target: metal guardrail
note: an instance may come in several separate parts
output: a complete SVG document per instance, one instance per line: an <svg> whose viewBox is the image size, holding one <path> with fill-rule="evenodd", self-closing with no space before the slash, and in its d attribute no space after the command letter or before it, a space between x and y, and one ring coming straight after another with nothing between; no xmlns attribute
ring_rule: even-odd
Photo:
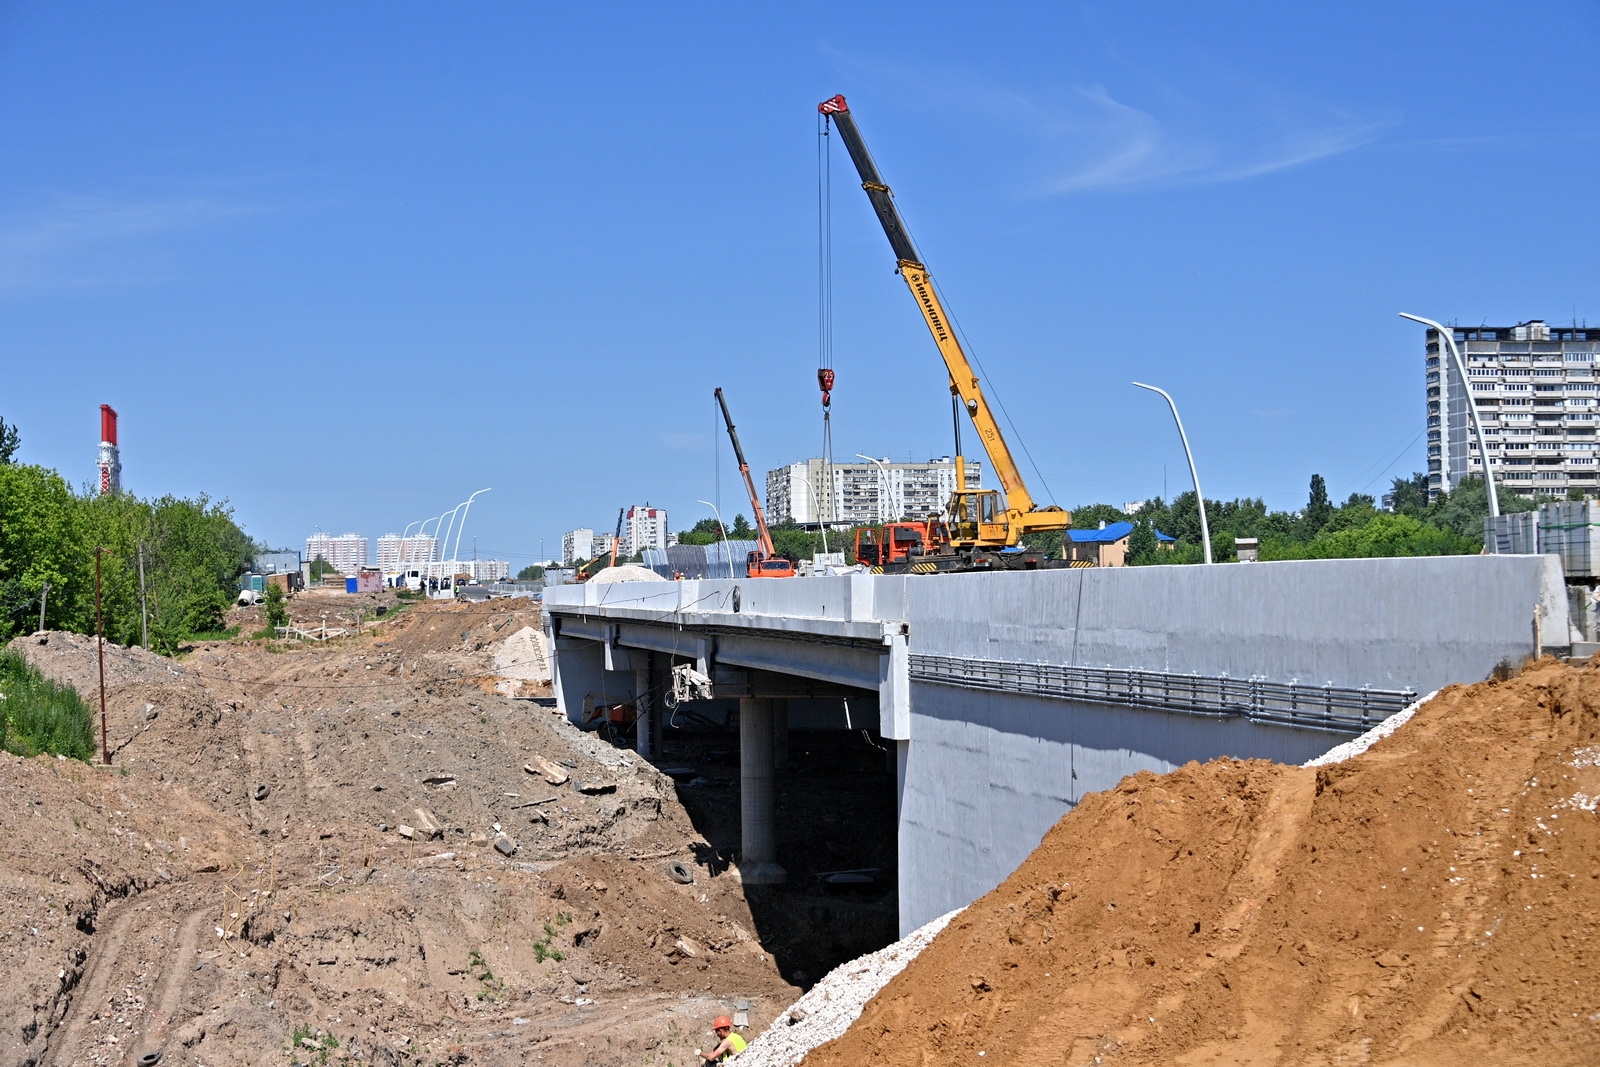
<svg viewBox="0 0 1600 1067"><path fill-rule="evenodd" d="M1417 701L1418 693L1409 687L1399 690L1269 681L1259 676L1243 678L1108 667L1080 667L951 657L914 653L910 654L910 679L969 689L1009 692L1056 699L1214 717L1240 716L1251 721L1354 734L1364 732Z"/></svg>

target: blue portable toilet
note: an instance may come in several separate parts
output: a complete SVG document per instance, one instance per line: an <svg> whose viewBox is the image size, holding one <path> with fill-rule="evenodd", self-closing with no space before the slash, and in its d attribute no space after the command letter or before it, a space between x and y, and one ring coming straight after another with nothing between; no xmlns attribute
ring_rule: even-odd
<svg viewBox="0 0 1600 1067"><path fill-rule="evenodd" d="M358 578L354 577L346 577L345 592L352 594L357 593L358 589Z"/></svg>

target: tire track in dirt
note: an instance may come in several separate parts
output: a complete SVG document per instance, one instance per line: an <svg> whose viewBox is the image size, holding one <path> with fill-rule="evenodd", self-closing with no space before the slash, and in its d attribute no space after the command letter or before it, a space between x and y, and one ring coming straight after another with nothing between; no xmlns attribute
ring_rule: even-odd
<svg viewBox="0 0 1600 1067"><path fill-rule="evenodd" d="M207 909L199 908L192 911L183 922L173 950L165 966L153 1007L148 1011L143 1026L145 1052L160 1051L166 1053L165 1047L173 1019L180 1006L191 972L191 962L196 954L200 929L206 917Z"/></svg>
<svg viewBox="0 0 1600 1067"><path fill-rule="evenodd" d="M67 1067L88 1062L78 1051L90 1018L105 1004L112 977L118 966L130 930L136 923L143 902L138 895L104 906L115 915L103 941L97 938L91 949L87 976L70 999L65 1016L48 1043L40 1061L40 1067Z"/></svg>

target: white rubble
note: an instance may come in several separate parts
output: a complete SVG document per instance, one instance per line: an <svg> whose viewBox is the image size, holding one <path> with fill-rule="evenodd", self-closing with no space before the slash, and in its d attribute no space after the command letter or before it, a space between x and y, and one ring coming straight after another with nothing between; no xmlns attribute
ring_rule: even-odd
<svg viewBox="0 0 1600 1067"><path fill-rule="evenodd" d="M1389 736L1411 719L1424 704L1438 695L1438 689L1424 696L1403 710L1391 716L1367 732L1330 750L1321 756L1307 762L1302 766L1310 768L1340 763L1363 753L1380 740Z"/></svg>
<svg viewBox="0 0 1600 1067"><path fill-rule="evenodd" d="M768 1030L753 1041L736 1059L740 1067L794 1067L813 1049L843 1034L861 1013L865 1005L896 975L906 967L962 909L957 909L922 926L902 940L837 967L796 1002L780 1014Z"/></svg>

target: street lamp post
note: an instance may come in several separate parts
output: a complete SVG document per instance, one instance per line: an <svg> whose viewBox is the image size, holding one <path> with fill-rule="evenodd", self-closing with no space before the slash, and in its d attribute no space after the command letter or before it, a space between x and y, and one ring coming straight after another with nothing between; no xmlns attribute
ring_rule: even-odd
<svg viewBox="0 0 1600 1067"><path fill-rule="evenodd" d="M1466 398L1471 420L1475 430L1482 459L1490 515L1493 519L1500 514L1489 454L1479 412L1468 375L1453 336L1453 330L1435 321L1407 313L1397 313L1402 317L1433 328L1449 351L1451 359L1458 372ZM1447 458L1449 443L1441 438L1441 456ZM1448 405L1447 390L1442 390L1442 403ZM1449 489L1447 474L1444 488Z"/></svg>
<svg viewBox="0 0 1600 1067"><path fill-rule="evenodd" d="M867 455L857 453L857 457L873 463L878 469L882 477L884 485L884 495L889 501L889 507L893 507L892 491L888 474L883 462ZM891 519L880 516L880 524L888 523ZM899 518L898 514L894 517Z"/></svg>
<svg viewBox="0 0 1600 1067"><path fill-rule="evenodd" d="M806 487L812 501L822 538L824 554L828 552L828 546L826 528L826 523L821 515L820 502L808 476L802 476L802 480Z"/></svg>
<svg viewBox="0 0 1600 1067"><path fill-rule="evenodd" d="M473 493L463 505L465 509L462 514L460 526L457 531L456 542L456 551L453 553L452 558L459 558L459 550L462 534L464 530L467 517L470 512L471 503L475 500L476 496L492 490L487 488Z"/></svg>
<svg viewBox="0 0 1600 1067"><path fill-rule="evenodd" d="M1168 403L1174 418L1189 465L1196 494L1201 526L1204 551L1204 560L1207 565L1213 564L1213 558L1205 503L1192 453L1174 400L1166 391L1160 388L1142 383L1132 382L1134 386L1160 394Z"/></svg>
<svg viewBox="0 0 1600 1067"><path fill-rule="evenodd" d="M720 513L715 504L702 499L697 501L713 509L720 530L721 530L725 553L728 557L729 579L734 578L733 562L727 536L726 528L720 517Z"/></svg>

